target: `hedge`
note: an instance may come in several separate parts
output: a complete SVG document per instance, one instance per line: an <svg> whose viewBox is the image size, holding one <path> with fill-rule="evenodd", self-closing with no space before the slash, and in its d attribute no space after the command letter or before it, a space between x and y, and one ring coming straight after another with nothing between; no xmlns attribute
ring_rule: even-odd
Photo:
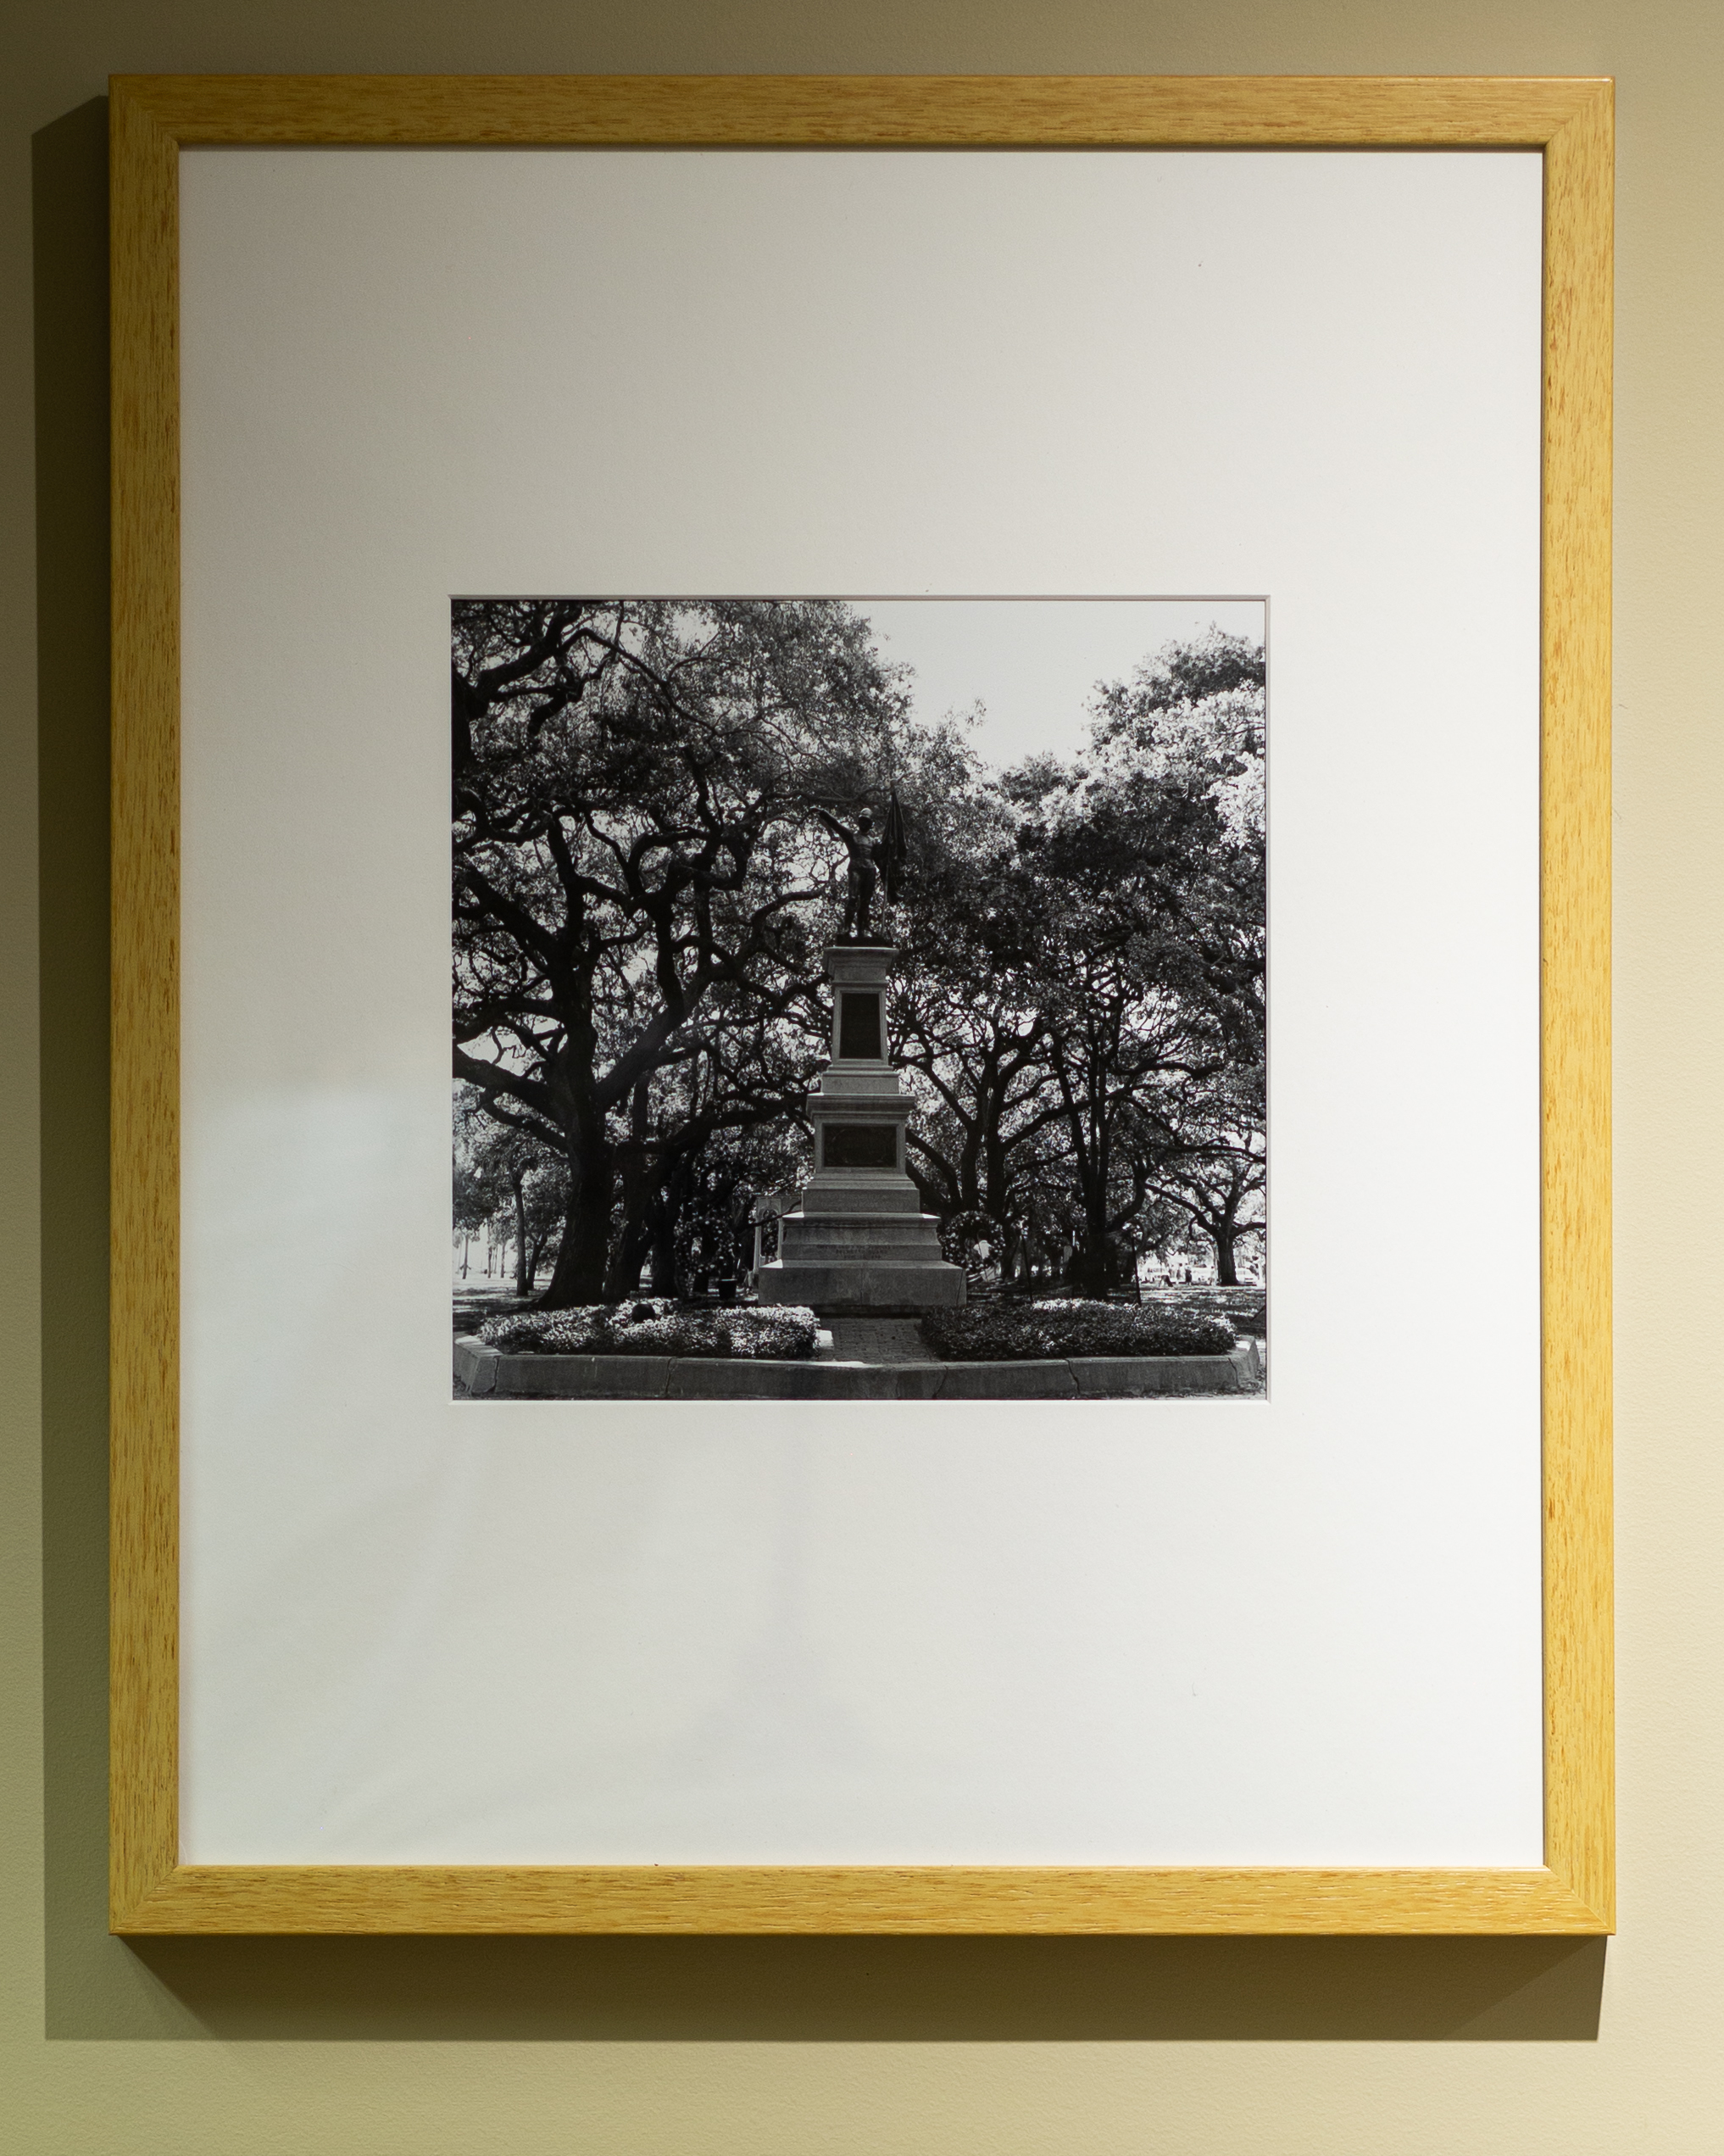
<svg viewBox="0 0 1724 2156"><path fill-rule="evenodd" d="M948 1361L969 1362L1054 1359L1065 1357L1215 1355L1229 1353L1236 1343L1232 1329L1222 1320L1139 1306L1068 1300L1025 1304L982 1304L925 1315L920 1321L924 1339L937 1355Z"/></svg>
<svg viewBox="0 0 1724 2156"><path fill-rule="evenodd" d="M703 1358L804 1359L814 1353L818 1326L812 1309L797 1306L682 1308L670 1299L658 1298L613 1306L586 1306L562 1311L529 1311L493 1318L480 1326L479 1337L488 1345L511 1353L664 1356Z"/></svg>

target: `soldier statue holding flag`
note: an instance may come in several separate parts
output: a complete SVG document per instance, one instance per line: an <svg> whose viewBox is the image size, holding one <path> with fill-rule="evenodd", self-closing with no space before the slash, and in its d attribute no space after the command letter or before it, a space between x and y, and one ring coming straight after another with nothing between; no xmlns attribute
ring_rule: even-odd
<svg viewBox="0 0 1724 2156"><path fill-rule="evenodd" d="M821 822L847 847L848 864L843 933L848 940L865 943L875 940L869 916L882 870L884 873L887 904L897 903L900 869L909 856L904 816L893 784L881 836L874 836L872 811L865 805L859 811L854 829L820 807L815 811Z"/></svg>

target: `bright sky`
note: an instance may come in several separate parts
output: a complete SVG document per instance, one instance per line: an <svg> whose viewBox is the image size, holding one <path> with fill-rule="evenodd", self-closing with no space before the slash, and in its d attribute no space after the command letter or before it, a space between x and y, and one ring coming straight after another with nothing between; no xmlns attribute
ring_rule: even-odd
<svg viewBox="0 0 1724 2156"><path fill-rule="evenodd" d="M1124 679L1147 656L1171 640L1193 641L1214 625L1260 643L1265 636L1265 607L1261 599L857 599L850 603L875 626L882 659L911 664L915 716L927 724L982 702L986 717L969 737L984 760L1001 768L1037 752L1070 757L1086 744L1089 699L1097 682Z"/></svg>

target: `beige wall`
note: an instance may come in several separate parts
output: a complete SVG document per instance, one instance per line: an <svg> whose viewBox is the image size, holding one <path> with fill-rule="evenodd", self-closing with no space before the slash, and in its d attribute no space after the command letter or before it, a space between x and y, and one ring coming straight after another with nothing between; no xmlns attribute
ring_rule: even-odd
<svg viewBox="0 0 1724 2156"><path fill-rule="evenodd" d="M250 2156L251 2152L1716 2152L1724 2145L1724 1448L1718 1444L1720 584L1724 584L1724 10L1714 0L12 0L0 42L0 1364L7 1736L0 1746L4 1847L2 2117L22 2156ZM169 1942L134 1951L103 1931L102 111L109 70L1613 72L1619 82L1618 782L1621 1937L1599 1947L1515 1942Z"/></svg>

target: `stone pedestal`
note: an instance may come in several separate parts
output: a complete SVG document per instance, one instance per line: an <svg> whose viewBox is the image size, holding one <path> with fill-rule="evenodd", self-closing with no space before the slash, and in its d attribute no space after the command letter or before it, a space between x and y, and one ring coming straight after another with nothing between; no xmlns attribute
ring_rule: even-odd
<svg viewBox="0 0 1724 2156"><path fill-rule="evenodd" d="M885 944L843 943L828 948L825 963L834 989L831 1061L807 1098L815 1139L815 1171L795 1209L781 1216L777 1257L757 1270L754 1281L762 1302L808 1304L824 1315L904 1313L963 1304L964 1271L941 1258L936 1217L921 1212L919 1195L904 1170L904 1139L911 1105L886 1051L884 1000L894 949Z"/></svg>

